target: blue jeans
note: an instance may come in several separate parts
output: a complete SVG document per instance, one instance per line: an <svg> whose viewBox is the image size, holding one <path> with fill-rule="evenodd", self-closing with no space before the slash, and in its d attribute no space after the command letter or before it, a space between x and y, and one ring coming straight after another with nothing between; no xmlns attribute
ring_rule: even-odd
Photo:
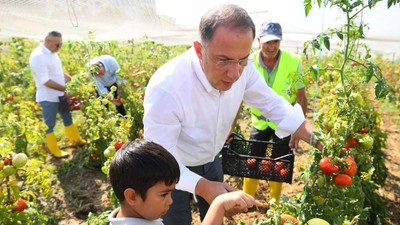
<svg viewBox="0 0 400 225"><path fill-rule="evenodd" d="M72 115L70 111L64 112L59 111L59 102L54 102L42 101L40 103L42 107L42 112L44 120L44 121L48 127L47 131L46 129L46 134L53 133L56 122L56 118L58 112L59 113L63 121L64 126L68 126L72 124L73 123L72 119Z"/></svg>

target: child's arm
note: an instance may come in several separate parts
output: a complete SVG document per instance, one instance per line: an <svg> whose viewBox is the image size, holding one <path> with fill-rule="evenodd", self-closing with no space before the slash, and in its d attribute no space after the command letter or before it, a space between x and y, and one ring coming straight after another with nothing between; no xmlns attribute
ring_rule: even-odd
<svg viewBox="0 0 400 225"><path fill-rule="evenodd" d="M218 225L222 224L224 216L227 211L231 211L233 210L237 212L247 212L248 208L255 206L262 206L263 204L255 199L250 195L242 191L235 191L219 195L212 203L201 225Z"/></svg>

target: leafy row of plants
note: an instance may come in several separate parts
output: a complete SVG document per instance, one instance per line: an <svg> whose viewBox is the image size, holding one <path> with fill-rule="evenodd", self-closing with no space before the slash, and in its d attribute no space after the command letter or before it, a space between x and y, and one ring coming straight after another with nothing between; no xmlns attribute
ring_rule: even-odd
<svg viewBox="0 0 400 225"><path fill-rule="evenodd" d="M93 34L89 34L87 39L83 41L65 41L59 55L63 63L64 70L73 78L67 85L67 91L71 96L71 108L74 120L87 144L77 150L72 159L64 159L62 165L58 170L48 163L44 137L46 126L42 120L40 105L35 102L35 89L33 77L29 67L29 55L39 42L23 38L12 38L0 42L0 131L2 135L0 139L0 163L8 159L9 154L25 154L29 159L24 169L12 170L13 166L8 164L0 168L0 223L5 224L56 224L62 215L56 214L45 202L51 199L58 173L67 173L73 167L87 167L102 168L107 175L107 165L118 147L125 141L141 138L143 108L142 104L144 89L151 74L168 59L185 50L187 46L172 47L148 41L146 37L136 42L132 40L126 43L113 41L103 42L95 42ZM94 87L94 80L89 71L88 64L91 58L104 54L109 54L114 56L121 66L120 75L127 81L125 85L121 85L121 99L126 106L127 114L124 118L117 113L114 107L105 99L97 97ZM59 144L68 147L68 143L62 131L57 134L60 140ZM23 210L15 210L15 202L23 200L27 208Z"/></svg>
<svg viewBox="0 0 400 225"><path fill-rule="evenodd" d="M323 32L313 39L304 43L304 53L309 66L308 75L316 89L314 94L317 96L316 115L313 121L315 128L315 133L324 144L323 152L312 148L308 153L311 164L302 171L301 178L305 184L304 189L298 196L283 197L281 205L269 210L267 219L259 220L255 224L283 224L284 215L289 214L302 224L313 218L320 218L332 224L382 224L387 218L384 199L378 194L378 188L384 185L388 172L384 162L384 155L382 151L386 146L387 135L380 128L381 123L380 116L373 103L375 99L388 100L398 106L398 97L395 97L398 83L395 78L391 77L389 82L394 85L394 89L390 87L380 66L382 61L374 62L368 46L359 43L359 39L365 38L364 32L367 28L367 24L355 22L359 14L366 9L374 7L379 1L343 0L335 1L315 1L319 7L337 7L346 19L346 23L338 28L330 28ZM339 40L339 48L322 61L311 64L308 57L308 53L311 49L314 55L322 51L324 46L329 51L332 38ZM306 16L315 2L310 0L304 0ZM397 1L388 1L388 7L399 2ZM390 76L393 69L386 69ZM284 224L296 224L292 221Z"/></svg>

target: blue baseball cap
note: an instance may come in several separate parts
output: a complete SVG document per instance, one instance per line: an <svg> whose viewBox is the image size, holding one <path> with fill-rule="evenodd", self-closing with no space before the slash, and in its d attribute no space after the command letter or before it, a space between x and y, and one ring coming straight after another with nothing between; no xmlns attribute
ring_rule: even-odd
<svg viewBox="0 0 400 225"><path fill-rule="evenodd" d="M266 21L268 22L264 22L261 26L259 36L261 43L265 43L274 40L282 40L282 29L280 24L276 22L270 21Z"/></svg>

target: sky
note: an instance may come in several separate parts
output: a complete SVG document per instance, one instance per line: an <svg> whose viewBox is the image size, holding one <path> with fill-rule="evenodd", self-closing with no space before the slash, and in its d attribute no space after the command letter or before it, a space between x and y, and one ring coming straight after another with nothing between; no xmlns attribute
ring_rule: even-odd
<svg viewBox="0 0 400 225"><path fill-rule="evenodd" d="M303 0L267 0L265 1L255 0L187 0L183 1L179 0L156 0L156 10L158 14L166 15L176 19L177 24L190 28L196 29L202 14L209 9L219 4L228 2L240 5L247 10L253 18L257 29L262 22L271 19L277 21L282 25L283 33L296 33L317 34L330 27L334 27L345 24L343 17L339 11L333 8L318 9L317 5L314 5L307 17L305 16ZM367 39L390 41L400 41L400 4L392 6L389 10L387 7L387 0L380 2L371 10L364 10L363 14L357 20L369 24L369 30L365 31Z"/></svg>

